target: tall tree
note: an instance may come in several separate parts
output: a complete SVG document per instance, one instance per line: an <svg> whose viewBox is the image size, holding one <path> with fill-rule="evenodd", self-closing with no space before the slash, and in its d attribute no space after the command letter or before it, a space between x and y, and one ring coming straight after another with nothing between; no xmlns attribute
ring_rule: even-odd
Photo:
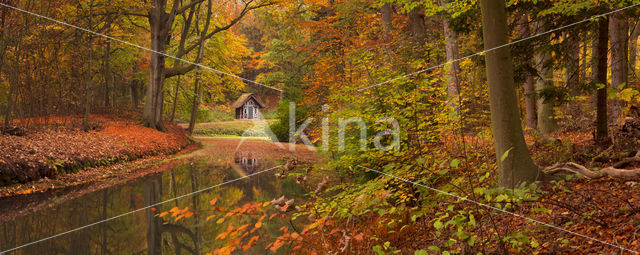
<svg viewBox="0 0 640 255"><path fill-rule="evenodd" d="M87 76L85 86L85 110L83 118L82 126L84 131L89 131L89 120L91 108L92 93L93 87L92 83L93 77L92 67L93 49L93 34L89 34L88 41L88 46L89 50L87 59L88 61ZM89 30L92 30L93 24L92 20L93 16L93 0L89 2L88 24Z"/></svg>
<svg viewBox="0 0 640 255"><path fill-rule="evenodd" d="M611 86L615 89L619 89L621 85L627 85L628 81L628 24L622 13L618 12L613 14L609 20L609 31L611 55ZM614 111L615 117L621 117L621 102L617 102L614 106Z"/></svg>
<svg viewBox="0 0 640 255"><path fill-rule="evenodd" d="M565 33L565 37L563 43L563 47L565 50L564 58L565 80L566 85L569 90L571 95L577 95L578 87L580 80L579 64L580 60L580 37L577 31L573 30L569 30Z"/></svg>
<svg viewBox="0 0 640 255"><path fill-rule="evenodd" d="M636 63L637 61L638 49L637 45L639 36L640 36L640 24L636 21L633 26L629 26L630 31L629 44L629 71L632 75L632 76L637 78L638 74L636 74L637 69L636 68L637 64Z"/></svg>
<svg viewBox="0 0 640 255"><path fill-rule="evenodd" d="M7 110L5 114L4 123L4 129L6 130L11 124L13 117L13 112L16 104L17 92L17 87L20 83L19 69L23 50L23 43L24 37L26 30L30 28L29 25L28 13L23 13L23 21L22 25L19 30L18 38L16 44L14 48L15 64L15 68L10 77L9 90L7 106ZM28 0L27 4L25 9L28 10L31 6L31 0Z"/></svg>
<svg viewBox="0 0 640 255"><path fill-rule="evenodd" d="M528 56L525 57L525 61L527 61L525 74L525 78L523 86L524 98L525 105L526 125L529 128L535 130L537 127L536 97L536 95L534 84L534 77L531 71L532 69L531 64L529 60L531 58L531 54L528 53ZM530 36L530 30L529 19L527 14L523 14L520 18L519 22L520 32L520 37L525 38ZM525 46L525 47L529 48L531 43L526 42L529 47Z"/></svg>
<svg viewBox="0 0 640 255"><path fill-rule="evenodd" d="M494 139L495 150L498 161L501 186L512 187L524 181L534 181L538 177L539 169L533 162L525 143L517 104L512 61L509 47L503 47L487 52L485 56L487 79L488 80L492 130ZM506 15L505 1L497 0L480 0L483 31L483 40L485 49L490 49L508 43L508 33ZM505 155L504 160L500 160Z"/></svg>
<svg viewBox="0 0 640 255"><path fill-rule="evenodd" d="M593 83L599 86L596 93L596 106L597 110L596 117L596 121L595 140L601 142L608 140L607 113L607 54L609 26L606 19L596 23L596 29L593 44L592 55L593 53L592 78Z"/></svg>
<svg viewBox="0 0 640 255"><path fill-rule="evenodd" d="M421 5L410 10L408 14L409 18L409 27L415 41L420 44L424 43L426 35L424 8Z"/></svg>
<svg viewBox="0 0 640 255"><path fill-rule="evenodd" d="M458 99L460 87L459 74L460 76L460 66L458 60L458 37L455 31L451 28L449 23L450 19L446 17L442 19L443 25L445 44L445 50L447 62L452 62L444 67L447 72L447 79L446 79L448 99L451 110L457 112L459 106L457 101Z"/></svg>
<svg viewBox="0 0 640 255"><path fill-rule="evenodd" d="M385 3L385 4L381 6L380 10L382 22L384 27L384 38L387 42L391 40L391 31L393 28L392 21L392 17L393 9L391 3Z"/></svg>
<svg viewBox="0 0 640 255"><path fill-rule="evenodd" d="M192 0L187 3L180 1L174 1L167 13L168 4L167 0L152 0L149 8L147 14L137 15L147 17L149 22L151 42L150 47L153 52L150 58L150 67L149 82L143 115L146 125L152 128L160 130L165 130L162 120L163 109L164 105L164 83L165 79L178 75L182 75L187 73L194 69L200 61L200 55L193 62L166 69L165 62L165 57L164 53L171 40L170 36L176 17L182 14L188 10L194 9L202 4L205 0ZM221 32L229 29L237 23L250 11L271 4L270 2L266 2L258 3L254 0L248 0L243 2L239 12L224 25L215 25L209 29L211 22L212 12L213 6L211 0L206 3L207 15L204 19L205 27L198 38L191 45L187 45L182 53L174 57L181 58L204 44L206 40ZM187 38L180 38L180 40L187 40Z"/></svg>
<svg viewBox="0 0 640 255"><path fill-rule="evenodd" d="M542 95L538 98L537 109L538 116L537 121L538 130L541 135L545 136L557 129L557 124L554 115L554 100L547 95L549 95L548 91L553 89L553 64L551 52L546 46L550 38L549 34L539 36L544 40L537 48L535 52L535 63L538 74L536 82L536 88L538 93ZM537 22L537 32L540 33L546 32L548 28L548 22L544 19Z"/></svg>

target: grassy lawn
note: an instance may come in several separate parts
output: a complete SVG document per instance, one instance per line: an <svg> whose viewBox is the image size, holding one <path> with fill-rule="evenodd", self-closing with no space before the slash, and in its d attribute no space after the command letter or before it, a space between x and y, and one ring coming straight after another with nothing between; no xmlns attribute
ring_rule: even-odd
<svg viewBox="0 0 640 255"><path fill-rule="evenodd" d="M253 121L240 120L226 121L202 123L197 123L193 134L220 137L248 136L255 137L266 137L265 128L269 125L275 122L276 120L270 119L254 123Z"/></svg>

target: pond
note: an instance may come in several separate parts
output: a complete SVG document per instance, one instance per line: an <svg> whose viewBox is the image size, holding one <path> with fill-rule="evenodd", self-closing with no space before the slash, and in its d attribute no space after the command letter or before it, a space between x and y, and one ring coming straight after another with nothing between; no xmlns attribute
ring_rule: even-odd
<svg viewBox="0 0 640 255"><path fill-rule="evenodd" d="M243 145L237 146L237 141L212 140L203 142L203 148L193 155L181 159L167 170L118 185L97 190L67 200L63 199L70 191L55 191L35 198L23 197L0 200L0 204L11 203L10 199L33 200L45 199L51 205L39 210L27 213L0 223L0 251L30 244L5 254L206 254L227 246L232 242L243 244L238 239L222 234L243 225L251 227L257 226L257 217L247 214L223 218L224 213L257 201L263 203L251 214L268 216L261 221L260 230L253 233L256 237L252 244L239 251L253 254L267 253L266 246L283 233L282 227L292 228L301 223L280 217L271 217L276 211L273 207L264 203L280 197L304 199L305 189L296 183L295 178L278 179L273 175L277 169L261 172L284 163L283 157L313 158L312 152L305 151L294 153L262 141L245 141ZM67 232L87 225L92 225L79 230ZM44 238L50 239L31 244ZM138 210L120 217L116 216Z"/></svg>

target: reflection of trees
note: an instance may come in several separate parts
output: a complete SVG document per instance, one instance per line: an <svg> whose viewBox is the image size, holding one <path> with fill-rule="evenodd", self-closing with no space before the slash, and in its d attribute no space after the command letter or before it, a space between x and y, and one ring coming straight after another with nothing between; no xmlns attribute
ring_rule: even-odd
<svg viewBox="0 0 640 255"><path fill-rule="evenodd" d="M180 254L184 251L191 254L199 254L198 245L198 239L196 234L186 227L178 224L166 222L161 218L154 216L163 209L159 206L155 206L145 210L147 222L147 253L151 255L162 254L163 248L163 243L166 243L172 254ZM152 180L145 183L144 192L145 204L149 205L158 203L162 194L162 177L159 175ZM170 193L174 197L179 195L176 192L177 186L175 173L172 169L171 176L172 189ZM192 193L197 187L193 185L196 178L191 173ZM198 195L193 195L194 204L197 204ZM168 239L163 238L164 234L168 235ZM188 242L183 241L185 235ZM178 201L175 206L179 206Z"/></svg>
<svg viewBox="0 0 640 255"><path fill-rule="evenodd" d="M146 215L147 229L147 254L152 255L160 255L162 250L161 237L161 219L155 216L155 211L158 211L159 207L157 206L145 210ZM161 180L157 180L160 176L158 176L145 183L143 188L144 194L144 201L146 205L154 204L159 202L159 198L161 190Z"/></svg>
<svg viewBox="0 0 640 255"><path fill-rule="evenodd" d="M226 230L228 225L253 224L255 219L248 217L239 217L231 221L218 224L214 220L206 221L206 217L211 215L209 201L215 198L219 199L217 205L231 210L252 201L268 201L281 195L289 197L300 197L304 192L291 177L278 182L270 171L240 181L154 207L156 211L150 209L119 218L21 249L15 254L162 254L200 254L225 245L226 240L215 240L216 236ZM66 231L78 227L208 187L240 176L233 176L234 153L230 152L222 155L205 156L191 162L186 162L162 173L156 174L125 184L112 187L84 195L51 208L19 218L14 221L0 223L0 246L3 250ZM187 207L195 214L190 218L175 222L169 219L165 221L156 214L170 209L175 206L182 208ZM258 171L275 166L275 162L259 159L254 170ZM265 222L269 229L267 233L277 234L283 222Z"/></svg>

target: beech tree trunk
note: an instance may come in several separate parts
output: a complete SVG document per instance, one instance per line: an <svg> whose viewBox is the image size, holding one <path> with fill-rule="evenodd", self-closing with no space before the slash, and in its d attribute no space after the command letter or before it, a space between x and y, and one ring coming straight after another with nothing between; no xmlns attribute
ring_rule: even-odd
<svg viewBox="0 0 640 255"><path fill-rule="evenodd" d="M177 108L178 94L180 89L181 77L182 76L178 76L177 79L175 88L174 99L171 111L170 121L172 121L173 122L175 118L176 108Z"/></svg>
<svg viewBox="0 0 640 255"><path fill-rule="evenodd" d="M111 80L110 59L110 43L108 40L106 43L104 55L104 68L103 72L104 84L104 106L107 107L111 106L110 103L111 86L110 85Z"/></svg>
<svg viewBox="0 0 640 255"><path fill-rule="evenodd" d="M627 85L628 83L628 24L626 20L622 15L622 13L614 13L609 20L609 31L611 55L611 85L614 89L619 90L622 84ZM621 108L623 103L617 100L617 102L614 106L614 112L616 118L623 118Z"/></svg>
<svg viewBox="0 0 640 255"><path fill-rule="evenodd" d="M197 116L197 112L200 102L199 98L200 100L199 94L201 90L200 79L200 68L197 68L196 75L194 83L194 92L191 111L190 120L189 125L187 131L191 134L193 131L195 127Z"/></svg>
<svg viewBox="0 0 640 255"><path fill-rule="evenodd" d="M392 7L390 3L386 3L380 8L382 22L384 27L384 38L387 42L391 40L392 20Z"/></svg>
<svg viewBox="0 0 640 255"><path fill-rule="evenodd" d="M566 85L569 89L572 96L576 96L579 92L578 87L580 80L579 64L580 60L580 39L579 34L575 31L569 30L565 37L564 45L565 51L564 61L565 65L565 79Z"/></svg>
<svg viewBox="0 0 640 255"><path fill-rule="evenodd" d="M409 25L411 33L415 41L420 44L424 43L426 35L425 34L424 11L421 7L416 7L408 13L409 19Z"/></svg>
<svg viewBox="0 0 640 255"><path fill-rule="evenodd" d="M22 51L22 45L25 32L29 27L28 13L23 13L23 21L24 25L20 29L17 42L15 48L15 63L14 69L11 76L10 75L9 93L7 97L7 110L5 114L4 125L5 131L11 125L13 117L13 112L16 104L14 99L16 92L17 88L15 87L19 86L20 82L19 70ZM31 0L28 0L26 7L26 11L30 8L31 4Z"/></svg>
<svg viewBox="0 0 640 255"><path fill-rule="evenodd" d="M448 104L453 112L457 114L458 108L458 101L460 85L459 79L460 69L459 62L455 61L445 66L445 69L447 73L447 78L446 80L448 96ZM445 42L445 49L447 61L453 61L458 59L458 43L457 34L450 28L449 23L449 19L443 19L443 23Z"/></svg>
<svg viewBox="0 0 640 255"><path fill-rule="evenodd" d="M89 131L89 120L91 108L92 87L92 79L93 75L92 70L92 64L93 50L92 46L93 40L93 34L89 34L88 45L89 48L88 59L87 80L85 84L85 110L83 120L83 131ZM92 11L93 1L89 1L89 29L92 30Z"/></svg>
<svg viewBox="0 0 640 255"><path fill-rule="evenodd" d="M164 53L169 42L169 37L176 15L184 15L185 11L195 12L205 0L193 0L188 3L184 3L181 1L173 1L171 9L168 13L165 10L167 6L167 0L152 0L147 15L149 21L151 44L150 46L152 51L150 59L150 80L147 92L143 115L146 125L157 130L166 131L162 121L164 102L164 93L163 89L165 79L178 75L183 75L195 69L196 65L192 63L179 65L172 68L167 68L165 64L165 59L164 55L159 53ZM205 41L209 39L218 33L227 30L237 23L251 10L269 5L269 3L254 4L254 1L246 1L239 14L225 25L221 26L214 25L213 31L209 31L213 14L213 10L212 0L206 0L206 14L203 18L204 24L199 37L194 43L185 48L184 45L187 40L187 36L182 35L178 54L174 57L182 58L195 49L202 48ZM192 23L190 21L193 15L192 12L182 25L184 26L183 31L190 31ZM194 63L199 63L203 55L199 53Z"/></svg>
<svg viewBox="0 0 640 255"><path fill-rule="evenodd" d="M513 65L509 47L503 47L498 49L487 52L485 56L486 62L486 70L489 89L491 120L495 149L499 168L501 185L505 187L514 187L522 182L531 182L537 179L539 172L538 167L533 163L525 143L519 112L513 75ZM508 43L508 31L506 17L505 2L498 0L480 0L482 17L484 48L489 49ZM500 159L506 154L505 160Z"/></svg>
<svg viewBox="0 0 640 255"><path fill-rule="evenodd" d="M593 48L592 53L593 51L592 79L594 84L601 84L596 93L596 106L597 110L596 117L596 121L595 140L601 142L608 140L607 113L607 57L608 35L608 25L606 20L597 23L596 28L596 34L594 37Z"/></svg>
<svg viewBox="0 0 640 255"><path fill-rule="evenodd" d="M525 80L523 85L525 106L526 124L527 127L534 130L537 128L536 96L534 84L534 79L529 67L525 72ZM520 34L521 38L525 38L530 36L530 31L528 15L525 14L521 16L519 23L520 30ZM527 62L527 68L531 64L529 60L533 54L529 54L526 56ZM528 47L530 47L530 43L528 43Z"/></svg>
<svg viewBox="0 0 640 255"><path fill-rule="evenodd" d="M632 75L632 77L636 77L636 79L638 75L636 72L637 53L638 49L637 46L638 38L640 35L640 24L636 23L631 28L630 26L629 49L629 71Z"/></svg>
<svg viewBox="0 0 640 255"><path fill-rule="evenodd" d="M163 97L164 93L163 88L165 77L165 56L153 52L165 52L166 44L169 35L168 34L173 22L173 18L165 12L166 5L166 1L160 0L153 0L153 6L149 12L148 16L150 27L151 44L150 46L153 51L150 56L150 73L149 84L147 88L145 104L143 115L146 126L163 131L167 130L162 122L162 117L164 102Z"/></svg>
<svg viewBox="0 0 640 255"><path fill-rule="evenodd" d="M536 84L536 88L538 93L544 92L545 90L553 88L553 65L550 51L538 48L535 53L536 69L538 73ZM551 98L545 98L541 96L537 101L538 116L537 121L538 130L541 135L545 136L557 129L557 124L554 118L554 100ZM537 33L542 33L547 31L548 26L546 21L540 21L537 25ZM545 40L550 40L549 34L540 37Z"/></svg>
<svg viewBox="0 0 640 255"><path fill-rule="evenodd" d="M580 76L581 81L579 81L580 83L587 80L587 71L586 73L587 67L587 44L587 40L583 40L581 50L581 63L579 68ZM585 34L584 38L587 38L588 36L587 32L585 32Z"/></svg>

